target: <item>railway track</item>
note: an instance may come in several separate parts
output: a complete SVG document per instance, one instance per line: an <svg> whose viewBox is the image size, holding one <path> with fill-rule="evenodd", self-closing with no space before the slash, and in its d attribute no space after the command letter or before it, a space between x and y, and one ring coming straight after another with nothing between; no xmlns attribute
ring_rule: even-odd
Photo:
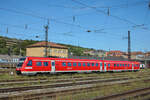
<svg viewBox="0 0 150 100"><path fill-rule="evenodd" d="M61 76L57 77L50 76L44 77L38 78L40 77L25 77L27 78L22 77L18 79L14 79L4 80L5 79L1 80L0 79L1 84L3 82L15 82L28 81L42 80L49 80L47 79L51 80L52 79L53 80L65 78L65 79L69 79L73 78L71 79L76 78L81 78L92 77L96 78L94 77L105 78L109 78L118 77L122 77L127 76L122 74L118 73L120 74L112 74L111 76L107 75L105 76L101 76L101 74L93 75L81 76L77 76L69 75L68 73L68 76L62 77Z"/></svg>
<svg viewBox="0 0 150 100"><path fill-rule="evenodd" d="M0 100L2 100L12 98L20 98L20 100L24 100L39 99L39 100L44 97L56 97L59 93L59 97L61 95L63 96L68 94L69 93L77 94L82 92L85 91L93 91L93 89L96 90L94 89L101 90L99 89L104 87L111 86L118 84L116 85L127 85L134 82L140 82L141 80L140 79L136 80L132 79L133 80L118 80L120 81L115 80L115 81L110 80L108 81L107 79L107 82L103 82L103 83L99 81L102 84L98 85L95 85L98 81L96 83L91 81L82 82L74 83L75 84L70 83L64 84L60 84L56 86L56 83L54 87L51 86L43 88L36 88L36 91L35 89L23 91L22 92L18 91L15 91L11 93L6 93L0 94ZM143 80L141 81L147 82L150 82L150 78L148 79ZM99 100L98 97L97 100ZM9 95L11 96L8 96Z"/></svg>
<svg viewBox="0 0 150 100"><path fill-rule="evenodd" d="M93 84L94 82L94 84L98 83L111 82L124 80L128 80L132 78L115 78L113 79L98 79L100 80L96 79L98 80L90 79L91 80L87 79L88 80L84 79L85 80L81 79L77 81L74 81L70 80L72 81L60 82L55 82L55 83L40 85L42 84L38 85L29 86L10 88L0 88L0 93L14 92L18 91L22 91L31 90L38 89L49 88L60 87L73 86L87 84Z"/></svg>
<svg viewBox="0 0 150 100"><path fill-rule="evenodd" d="M100 90L102 88L106 86L106 87L108 86L112 86L117 84L118 85L127 85L133 82L138 82L138 80L134 81L130 80L132 81L125 80L127 81L121 81L115 82L105 83L101 85L95 86L93 84L81 86L82 85L78 85L78 88L74 88L73 86L66 88L65 88L61 90L56 89L52 92L48 92L41 94L42 93L38 94L38 93L31 95L25 96L24 100L41 99L43 96L49 97L48 98L50 97L55 98L57 98L57 95L62 96L64 96L70 94L79 94L83 92L96 90ZM144 80L144 82L149 82L150 80L149 78L148 80ZM102 100L104 99L100 99L98 100ZM114 100L116 100L115 98Z"/></svg>
<svg viewBox="0 0 150 100"><path fill-rule="evenodd" d="M0 69L0 74L9 73L10 71L9 70L5 71L1 71Z"/></svg>
<svg viewBox="0 0 150 100"><path fill-rule="evenodd" d="M150 95L150 87L144 87L146 88L141 88L128 91L121 93L111 95L102 97L98 97L92 100L122 100L131 99L132 98L133 99L145 96Z"/></svg>
<svg viewBox="0 0 150 100"><path fill-rule="evenodd" d="M64 77L60 77L62 76L60 74L59 77L56 75L49 75L45 77L41 77L39 78L38 76L34 77L25 77L27 78L22 77L17 79L12 79L14 78L7 80L2 79L4 80L0 80L0 82L15 82L19 81L17 82L24 81L29 81L40 80L55 79L70 78L74 78L89 77L100 77L101 79L101 77L105 78L116 77L120 77L129 76L125 74L129 72L126 72L122 73L113 73L109 75L106 74L108 73L104 74L106 73L103 74L99 73L95 75L92 74L88 75L88 74L85 76L79 76L81 75L77 76L71 75L69 74ZM144 72L139 72L137 75L137 76L150 75L150 73L146 74L148 73L145 74ZM10 72L8 70L6 71L2 71L2 73L6 72Z"/></svg>
<svg viewBox="0 0 150 100"><path fill-rule="evenodd" d="M11 97L8 95L13 94L14 94L12 98L17 97L17 98L21 95L22 97L22 93L29 94L27 97L30 96L30 98L41 98L38 94L37 92L43 90L41 91L46 90L47 92L47 88L49 90L59 90L55 93L54 91L52 92L47 93L49 92L42 93L44 97L44 95L55 97L57 92L62 92L62 95L64 95L63 93L69 92L73 91L74 93L78 93L81 91L75 88L80 87L81 90L83 90L87 91L89 89L93 89L95 86L95 84L102 84L102 86L107 86L115 84L119 84L121 83L119 82L124 82L120 84L125 84L129 83L128 81L132 80L133 81L137 81L133 78L139 79L143 77L146 77L150 75L148 73L146 74L142 72L136 75L138 77L124 77L127 75L123 75L126 73L114 73L110 76L106 78L111 78L113 79L103 79L107 77L94 77L98 75L95 75L81 78L81 76L72 76L65 78L67 79L62 79L58 77L56 77L51 80L50 80L46 78L25 79L9 80L3 80L5 81L4 83L2 79L1 81L0 79L0 85L6 85L21 84L25 82L25 81L32 82L30 83L35 82L36 84L37 79L40 79L40 85L26 86L22 87L10 88L4 88L0 89L0 100L6 100L3 98L9 97L7 98ZM60 91L63 87L65 89L71 88L70 87L74 89L70 90L66 90L66 92ZM49 82L50 81L53 83L45 84L41 84L42 82L45 83ZM34 90L34 95L32 95L32 93ZM120 77L118 78L114 78L115 77ZM146 80L149 81L150 81L150 79ZM97 86L95 89L98 88ZM102 74L97 74L100 75ZM91 86L90 88L88 87ZM87 88L82 88L85 87ZM18 94L21 93L20 95ZM23 97L25 100L24 96ZM144 76L141 76L142 75ZM11 83L12 82L14 83ZM124 83L125 82L127 83ZM17 96L14 96L15 95Z"/></svg>
<svg viewBox="0 0 150 100"><path fill-rule="evenodd" d="M0 83L0 87L11 87L9 86L13 87L11 86L16 87L18 87L26 85L26 86L29 85L27 86L39 84L41 85L50 83L49 84L56 82L54 83L61 82L70 82L75 81L88 80L92 80L105 79L105 77L99 77L95 76L97 77L90 77L92 76L83 78L77 77L64 79L60 78L51 79L43 78L35 79L37 78L33 79L26 79L12 80L5 80L4 83L1 79ZM117 77L120 78L126 78L130 79L128 78L132 79L133 77L127 77L129 76L124 75L122 76ZM116 76L109 76L111 77L107 77L107 79L111 79L115 77ZM141 78L144 76L137 76L139 77L134 77L135 78ZM149 75L145 75L144 77L149 77Z"/></svg>
<svg viewBox="0 0 150 100"><path fill-rule="evenodd" d="M6 86L11 85L9 86L15 85L26 84L26 83L30 84L39 83L48 83L61 82L77 81L86 80L91 80L104 79L102 76L102 78L100 77L88 77L84 78L75 78L61 79L54 79L50 80L45 78L40 79L36 80L38 79L26 80L18 80L12 81L14 80L7 82L2 82L1 81L0 86L3 86L8 85ZM109 77L112 78L114 77Z"/></svg>

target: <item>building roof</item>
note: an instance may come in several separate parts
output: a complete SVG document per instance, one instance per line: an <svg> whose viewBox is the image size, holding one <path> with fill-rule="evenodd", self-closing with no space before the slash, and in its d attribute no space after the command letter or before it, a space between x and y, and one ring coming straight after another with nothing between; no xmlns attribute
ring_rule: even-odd
<svg viewBox="0 0 150 100"><path fill-rule="evenodd" d="M135 51L137 52L131 52L131 55L143 55L144 53L140 51Z"/></svg>
<svg viewBox="0 0 150 100"><path fill-rule="evenodd" d="M119 53L123 54L124 52L117 50L113 50L115 51L109 51L106 53L110 54L115 53Z"/></svg>
<svg viewBox="0 0 150 100"><path fill-rule="evenodd" d="M40 42L27 46L27 48L38 47L46 47L46 42L44 41L42 42ZM61 45L51 42L48 42L48 47L63 48L69 49L68 48L68 47Z"/></svg>

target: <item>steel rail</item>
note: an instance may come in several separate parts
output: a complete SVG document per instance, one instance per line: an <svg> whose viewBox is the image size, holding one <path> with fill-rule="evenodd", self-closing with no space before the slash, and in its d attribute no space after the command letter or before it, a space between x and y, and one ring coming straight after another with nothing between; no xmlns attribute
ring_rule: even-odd
<svg viewBox="0 0 150 100"><path fill-rule="evenodd" d="M84 90L89 90L98 89L102 88L106 86L121 85L127 85L133 82L139 82L142 80L127 80L125 81L111 82L102 84L102 85L97 86L93 84L81 84L75 87L74 85L71 86L69 85L65 87L56 87L44 89L41 89L29 91L25 91L17 94L13 93L12 94L14 95L8 96L9 95L1 96L0 95L0 100L3 99L18 98L20 97L24 99L21 100L41 99L39 98L48 97L57 97L58 93L60 95L67 95L67 93L81 93L83 89ZM141 81L148 82L150 81L150 79L146 79Z"/></svg>

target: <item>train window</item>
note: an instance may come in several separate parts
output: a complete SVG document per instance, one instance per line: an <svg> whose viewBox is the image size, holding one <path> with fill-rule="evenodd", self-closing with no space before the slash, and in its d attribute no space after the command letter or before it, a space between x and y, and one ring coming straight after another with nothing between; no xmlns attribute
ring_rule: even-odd
<svg viewBox="0 0 150 100"><path fill-rule="evenodd" d="M124 65L127 66L127 64Z"/></svg>
<svg viewBox="0 0 150 100"><path fill-rule="evenodd" d="M68 66L71 66L71 63L69 61Z"/></svg>
<svg viewBox="0 0 150 100"><path fill-rule="evenodd" d="M117 67L119 67L119 64L117 64Z"/></svg>
<svg viewBox="0 0 150 100"><path fill-rule="evenodd" d="M110 64L108 64L108 67L110 67Z"/></svg>
<svg viewBox="0 0 150 100"><path fill-rule="evenodd" d="M100 66L102 66L102 63L100 63Z"/></svg>
<svg viewBox="0 0 150 100"><path fill-rule="evenodd" d="M78 63L78 66L81 66L81 63Z"/></svg>
<svg viewBox="0 0 150 100"><path fill-rule="evenodd" d="M114 68L116 65L117 64L114 64Z"/></svg>
<svg viewBox="0 0 150 100"><path fill-rule="evenodd" d="M87 63L88 68L90 65L90 63Z"/></svg>
<svg viewBox="0 0 150 100"><path fill-rule="evenodd" d="M32 66L32 60L28 60L30 61L27 63L27 66Z"/></svg>
<svg viewBox="0 0 150 100"><path fill-rule="evenodd" d="M128 63L128 68L130 66Z"/></svg>
<svg viewBox="0 0 150 100"><path fill-rule="evenodd" d="M48 66L48 62L44 62L44 64L43 62L44 66Z"/></svg>
<svg viewBox="0 0 150 100"><path fill-rule="evenodd" d="M42 66L42 62L36 62L36 66Z"/></svg>
<svg viewBox="0 0 150 100"><path fill-rule="evenodd" d="M120 67L122 67L122 64L120 64Z"/></svg>
<svg viewBox="0 0 150 100"><path fill-rule="evenodd" d="M83 62L83 66L86 66L85 62L84 64Z"/></svg>
<svg viewBox="0 0 150 100"><path fill-rule="evenodd" d="M52 66L55 66L55 62L52 62Z"/></svg>
<svg viewBox="0 0 150 100"><path fill-rule="evenodd" d="M74 63L73 62L73 66L76 66L78 64Z"/></svg>
<svg viewBox="0 0 150 100"><path fill-rule="evenodd" d="M98 63L96 63L96 67L98 67Z"/></svg>
<svg viewBox="0 0 150 100"><path fill-rule="evenodd" d="M124 67L124 64L121 65Z"/></svg>
<svg viewBox="0 0 150 100"><path fill-rule="evenodd" d="M94 66L94 63L92 63L92 66Z"/></svg>
<svg viewBox="0 0 150 100"><path fill-rule="evenodd" d="M66 66L66 63L64 62L63 61L62 66Z"/></svg>

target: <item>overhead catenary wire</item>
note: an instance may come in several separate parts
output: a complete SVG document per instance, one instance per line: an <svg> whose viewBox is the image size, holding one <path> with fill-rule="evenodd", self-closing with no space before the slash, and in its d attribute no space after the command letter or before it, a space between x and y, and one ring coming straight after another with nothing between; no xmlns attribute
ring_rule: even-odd
<svg viewBox="0 0 150 100"><path fill-rule="evenodd" d="M126 2L128 3L118 5L104 6L94 6L92 7L99 8L112 8L110 9L117 8L123 8L132 7L143 4L146 4L148 1L147 0L143 1L145 0L141 1L130 3Z"/></svg>
<svg viewBox="0 0 150 100"><path fill-rule="evenodd" d="M3 23L0 23L0 25L6 26L9 27L7 26L12 27L13 27L21 29L30 30L35 31L42 32L44 31L33 28L30 28L28 24L20 25L16 25Z"/></svg>
<svg viewBox="0 0 150 100"><path fill-rule="evenodd" d="M0 10L2 10L15 13L20 14L22 14L28 16L34 17L40 19L46 20L47 22L48 19L57 23L64 24L66 25L78 27L82 29L88 29L88 27L84 27L80 25L73 24L61 21L58 20L53 18L44 17L39 15L35 15L35 14L21 11L11 9L5 8L0 7Z"/></svg>
<svg viewBox="0 0 150 100"><path fill-rule="evenodd" d="M15 13L17 13L30 16L42 19L47 20L48 18L37 15L35 15L32 13L33 14L30 13L19 11L14 10L10 9L6 8L8 9L2 8L0 8L0 10L3 10ZM69 23L68 23L61 21L51 18L49 19L53 21L54 21L54 22L63 24L71 26L73 26L86 30L84 29L88 30L91 28L88 27L84 27L80 25ZM134 24L134 23L124 19L120 18L116 16L116 18L117 18L121 20L129 23ZM103 11L99 10L97 11L101 11L103 13L108 15L109 14ZM145 28L143 29L147 30L147 28ZM111 14L110 16L112 16ZM115 17L114 15L113 17ZM73 0L73 1L74 1L75 0ZM93 8L93 7L92 6L92 8Z"/></svg>
<svg viewBox="0 0 150 100"><path fill-rule="evenodd" d="M97 7L90 6L86 4L76 0L71 0L74 2L81 5L95 10L96 11L101 13L105 15L108 15L108 13L102 10L95 8ZM110 14L109 15L109 16L116 19L124 22L132 25L137 25L137 24L129 20L122 18L121 17ZM150 31L149 29L144 27L139 27L142 29Z"/></svg>
<svg viewBox="0 0 150 100"><path fill-rule="evenodd" d="M74 26L74 24L71 24L71 23L68 24L69 23L63 22L62 24L73 25ZM81 28L82 27L82 29L86 29L79 25L76 26ZM61 23L61 21L58 21L58 20L54 20L57 21L58 23ZM25 15L26 13L24 13ZM33 16L36 17L36 16ZM107 15L108 15L108 14ZM46 19L47 19L47 18ZM87 28L86 28L87 29Z"/></svg>
<svg viewBox="0 0 150 100"><path fill-rule="evenodd" d="M14 34L18 36L24 36L29 38L33 38L34 36L34 38L39 34L32 34L30 33L26 34L22 33L10 32L9 29L7 33L7 31L4 31L0 30L0 33L2 33L1 36L3 33L4 36L8 35L11 36L9 35L14 35Z"/></svg>
<svg viewBox="0 0 150 100"><path fill-rule="evenodd" d="M94 6L92 7L99 8L112 8L110 9L117 8L121 8L132 7L138 5L144 4L148 2L149 1L145 0L143 1L139 1L131 3L127 3L118 5L104 6ZM81 9L79 10L84 9L88 7L80 7L72 6L68 5L70 6L66 5L60 5L50 4L47 6L51 7L55 7L66 8L76 9L74 10Z"/></svg>

